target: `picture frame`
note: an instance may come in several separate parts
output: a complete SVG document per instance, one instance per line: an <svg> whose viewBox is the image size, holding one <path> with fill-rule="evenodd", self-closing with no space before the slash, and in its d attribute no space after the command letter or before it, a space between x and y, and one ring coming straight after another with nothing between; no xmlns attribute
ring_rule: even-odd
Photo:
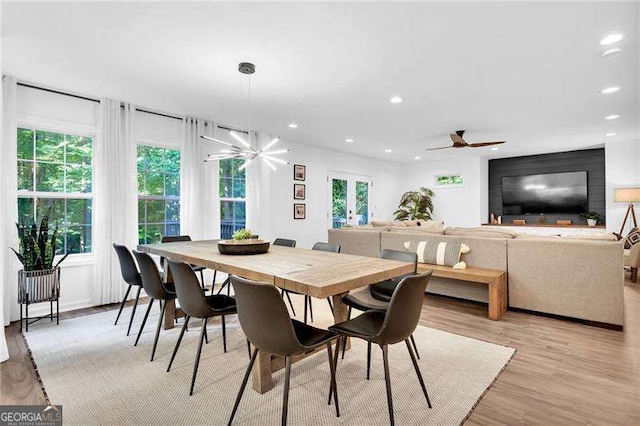
<svg viewBox="0 0 640 426"><path fill-rule="evenodd" d="M295 203L294 206L294 219L298 220L301 219L306 219L306 204L302 203Z"/></svg>
<svg viewBox="0 0 640 426"><path fill-rule="evenodd" d="M461 173L448 173L446 174L439 174L435 175L434 179L434 183L435 187L442 188L460 188L465 186L464 175Z"/></svg>
<svg viewBox="0 0 640 426"><path fill-rule="evenodd" d="M297 164L294 164L294 169L293 167L294 173L294 180L299 181L305 181L306 179L306 166Z"/></svg>
<svg viewBox="0 0 640 426"><path fill-rule="evenodd" d="M294 199L297 200L305 200L306 198L306 185L304 184L294 184Z"/></svg>

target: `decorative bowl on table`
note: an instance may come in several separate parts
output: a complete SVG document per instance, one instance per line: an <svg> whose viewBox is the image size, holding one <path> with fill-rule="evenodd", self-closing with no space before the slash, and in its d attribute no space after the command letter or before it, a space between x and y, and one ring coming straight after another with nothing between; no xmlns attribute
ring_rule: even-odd
<svg viewBox="0 0 640 426"><path fill-rule="evenodd" d="M221 254L230 255L246 255L263 254L268 252L270 245L269 241L258 239L248 239L236 240L230 239L232 240L222 240L218 242L218 249Z"/></svg>

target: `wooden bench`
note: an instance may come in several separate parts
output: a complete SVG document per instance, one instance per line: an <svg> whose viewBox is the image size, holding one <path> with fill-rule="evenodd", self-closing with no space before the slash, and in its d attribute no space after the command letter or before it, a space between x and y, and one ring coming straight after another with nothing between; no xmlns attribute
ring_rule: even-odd
<svg viewBox="0 0 640 426"><path fill-rule="evenodd" d="M470 267L466 269L455 269L451 267L428 264L418 264L418 272L423 273L429 270L433 271L432 277L445 278L472 282L488 286L488 317L492 320L500 320L507 310L507 273L503 271Z"/></svg>

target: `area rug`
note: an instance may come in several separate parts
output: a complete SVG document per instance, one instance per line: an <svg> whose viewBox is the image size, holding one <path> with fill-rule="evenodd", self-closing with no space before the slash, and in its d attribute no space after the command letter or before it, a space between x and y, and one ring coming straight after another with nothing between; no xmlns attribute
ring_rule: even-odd
<svg viewBox="0 0 640 426"><path fill-rule="evenodd" d="M61 321L59 325L45 323L32 327L25 337L46 393L52 404L63 404L64 424L83 425L101 424L192 425L223 425L227 422L248 361L246 342L236 316L227 318L228 353L223 353L219 320L208 325L209 344L204 346L194 395L188 395L200 325L194 321L185 336L171 371L166 370L180 327L161 332L155 361L149 362L158 311L154 309L137 347L133 347L135 333L126 338L126 319L114 327L115 312L106 312ZM459 425L466 419L515 354L515 349L420 326L414 334L421 357L419 363L433 406L428 409L405 345L399 344L390 347L390 371L396 423L400 424ZM366 380L366 343L354 339L352 348L338 364L337 377L341 417L336 419L334 406L327 405L329 374L326 350L293 365L289 401L289 425L389 424L381 349L373 348L371 380ZM248 386L234 422L239 425L276 424L280 422L284 374L282 370L274 375L275 388L261 396ZM129 313L123 312L122 318L128 319Z"/></svg>

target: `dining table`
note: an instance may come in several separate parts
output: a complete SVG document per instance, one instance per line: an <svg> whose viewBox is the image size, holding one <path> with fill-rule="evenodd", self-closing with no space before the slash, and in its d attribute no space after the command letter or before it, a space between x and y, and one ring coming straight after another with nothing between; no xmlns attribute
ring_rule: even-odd
<svg viewBox="0 0 640 426"><path fill-rule="evenodd" d="M332 298L334 323L346 322L348 309L341 299L350 291L402 275L413 273L414 264L397 261L354 255L272 245L266 253L250 255L235 255L221 254L218 250L218 240L202 240L156 244L139 245L137 250L163 258L164 282L171 282L172 278L167 259L180 261L252 280L269 283L279 288L322 299ZM272 374L284 367L284 358L260 351L252 371L252 388L261 394L273 388ZM165 329L174 328L176 318L184 317L184 313L171 301L167 301L163 323ZM292 362L299 361L310 354L293 357ZM345 347L349 349L350 342L348 340Z"/></svg>

